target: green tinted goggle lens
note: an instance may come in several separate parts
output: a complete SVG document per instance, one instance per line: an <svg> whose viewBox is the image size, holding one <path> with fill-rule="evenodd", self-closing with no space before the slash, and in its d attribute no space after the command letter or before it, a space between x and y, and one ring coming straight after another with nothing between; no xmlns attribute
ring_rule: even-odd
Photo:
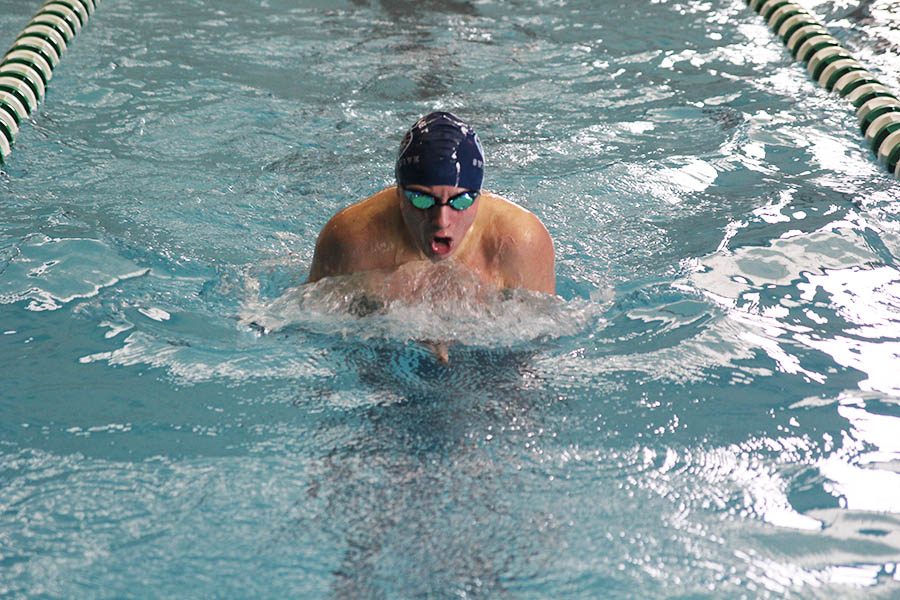
<svg viewBox="0 0 900 600"><path fill-rule="evenodd" d="M431 208L436 205L442 205L435 197L430 194L420 191L404 189L405 196L414 207L421 210L426 210ZM466 191L449 198L446 204L458 211L462 211L468 209L474 202L478 196L478 192Z"/></svg>

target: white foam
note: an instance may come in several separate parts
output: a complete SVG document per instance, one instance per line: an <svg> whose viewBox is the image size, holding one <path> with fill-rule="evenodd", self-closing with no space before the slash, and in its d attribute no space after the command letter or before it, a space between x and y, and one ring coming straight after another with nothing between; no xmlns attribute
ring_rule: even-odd
<svg viewBox="0 0 900 600"><path fill-rule="evenodd" d="M565 302L556 297L522 290L499 291L479 281L475 275L452 261L437 264L419 262L405 265L391 272L371 272L331 278L290 289L272 302L263 303L251 298L241 317L242 322L270 332L293 328L369 339L374 337L402 340L430 340L457 341L472 345L507 346L547 337L553 338L574 334L599 317L605 305L599 303L579 300ZM245 287L250 290L258 287L251 284Z"/></svg>
<svg viewBox="0 0 900 600"><path fill-rule="evenodd" d="M95 296L103 289L114 285L123 280L144 275L150 271L119 255L105 243L97 240L82 238L52 238L42 235L35 235L27 238L18 248L18 253L9 263L0 282L0 305L28 300L27 309L34 311L55 310L72 301Z"/></svg>
<svg viewBox="0 0 900 600"><path fill-rule="evenodd" d="M139 308L138 312L149 318L158 322L168 321L171 317L170 313L162 309L154 307L149 307L145 308Z"/></svg>
<svg viewBox="0 0 900 600"><path fill-rule="evenodd" d="M306 335L340 336L352 342L376 339L404 342L440 341L445 343L495 348L515 347L574 334L597 327L610 300L606 294L603 302L584 300L564 301L557 297L521 290L499 291L483 284L468 271L451 263L416 263L390 272L357 274L326 279L286 290L281 296L268 302L260 299L261 282L246 274L243 289L246 296L239 320L241 330L236 338L194 340L190 343L178 343L177 331L169 329L165 338L127 320L118 327L107 321L102 325L114 328L105 336L109 339L130 329L118 348L79 357L82 364L101 362L124 366L143 364L165 369L183 384L224 378L236 381L259 378L332 379L340 375L328 361L323 362L319 346L302 341ZM162 314L144 309L138 312L162 323ZM255 332L282 334L258 336Z"/></svg>

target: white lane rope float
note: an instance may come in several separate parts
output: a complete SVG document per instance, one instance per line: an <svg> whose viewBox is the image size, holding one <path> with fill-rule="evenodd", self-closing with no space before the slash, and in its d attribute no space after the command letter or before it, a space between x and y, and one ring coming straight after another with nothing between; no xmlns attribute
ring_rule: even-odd
<svg viewBox="0 0 900 600"><path fill-rule="evenodd" d="M64 52L94 13L99 0L47 0L29 22L0 61L0 164L4 163L11 152L15 137L21 126L37 108L45 95L48 83Z"/></svg>
<svg viewBox="0 0 900 600"><path fill-rule="evenodd" d="M881 164L896 176L900 178L900 99L852 56L828 31L814 15L796 3L783 0L746 0L747 4L764 18L771 30L779 36L796 59L804 63L810 76L822 87L829 91L834 91L851 103L859 120L860 129Z"/></svg>

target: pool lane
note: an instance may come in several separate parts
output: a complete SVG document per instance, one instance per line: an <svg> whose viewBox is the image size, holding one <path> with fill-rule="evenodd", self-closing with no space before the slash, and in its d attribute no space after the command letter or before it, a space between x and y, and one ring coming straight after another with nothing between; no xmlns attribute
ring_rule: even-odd
<svg viewBox="0 0 900 600"><path fill-rule="evenodd" d="M47 86L66 49L94 12L100 0L51 0L44 3L18 36L0 62L0 164L4 163L11 153L14 140L22 124L35 111L45 95Z"/></svg>
<svg viewBox="0 0 900 600"><path fill-rule="evenodd" d="M779 36L795 58L805 64L810 77L828 91L836 91L851 103L859 120L861 130L880 163L896 176L900 178L900 100L891 89L884 85L846 50L827 30L814 15L798 4L781 0L747 0L747 4L764 18L771 30Z"/></svg>

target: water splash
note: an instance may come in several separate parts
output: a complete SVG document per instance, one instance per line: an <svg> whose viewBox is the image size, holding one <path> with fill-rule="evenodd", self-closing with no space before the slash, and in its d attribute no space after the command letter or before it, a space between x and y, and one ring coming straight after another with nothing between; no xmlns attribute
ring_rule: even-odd
<svg viewBox="0 0 900 600"><path fill-rule="evenodd" d="M436 264L418 262L408 264L391 271L368 272L330 278L292 288L271 302L260 301L258 297L249 299L240 317L242 323L266 333L299 330L363 339L382 338L404 341L413 340L437 340L492 347L521 345L537 340L558 338L573 335L599 323L606 305L601 302L578 300L564 301L556 297L520 289L499 290L480 281L474 273L452 262ZM258 287L252 282L248 289Z"/></svg>

